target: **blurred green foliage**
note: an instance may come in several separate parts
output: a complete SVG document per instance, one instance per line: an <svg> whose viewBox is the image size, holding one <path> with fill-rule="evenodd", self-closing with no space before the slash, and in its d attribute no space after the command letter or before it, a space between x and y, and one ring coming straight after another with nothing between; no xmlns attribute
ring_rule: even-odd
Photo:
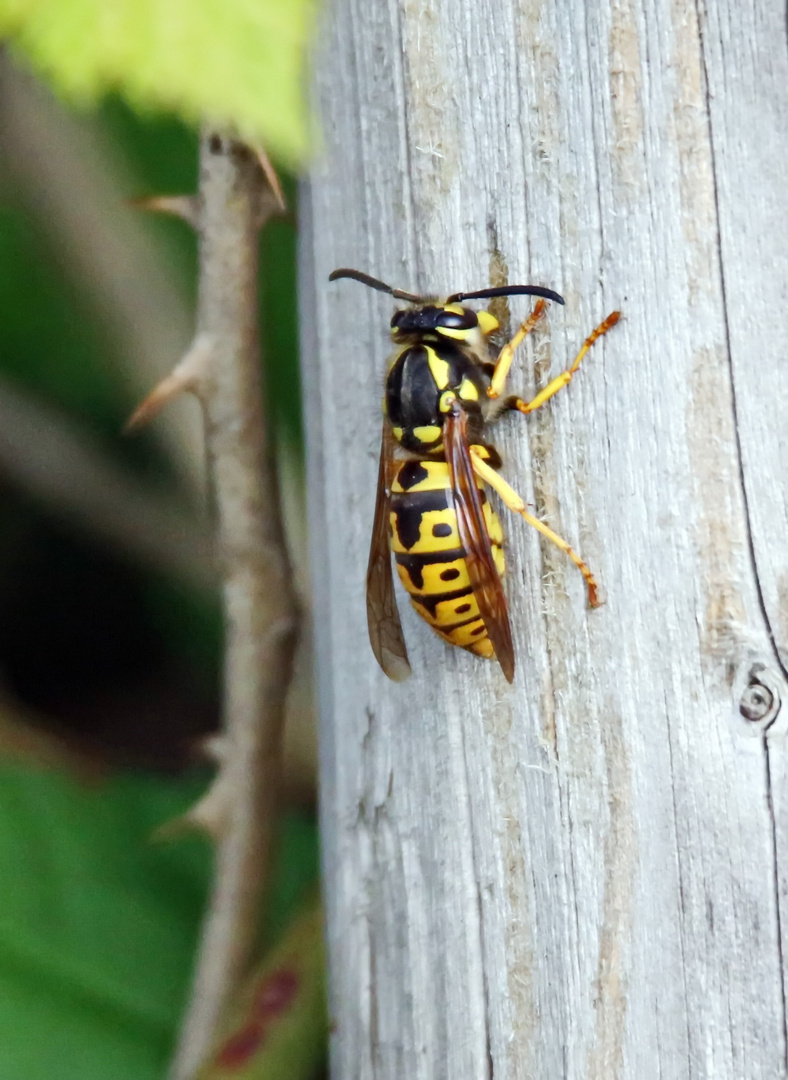
<svg viewBox="0 0 788 1080"><path fill-rule="evenodd" d="M0 769L0 1034L0 1076L15 1080L105 1080L110 1076L152 1080L163 1077L185 998L209 872L209 845L197 838L163 842L151 840L155 829L187 808L200 792L204 779L177 780L134 773L116 776L88 787L56 773L5 764ZM283 822L276 890L269 903L265 937L271 942L282 934L314 882L316 835L310 820L292 814Z"/></svg>
<svg viewBox="0 0 788 1080"><path fill-rule="evenodd" d="M162 481L175 483L170 464L157 443L155 429L129 440L118 436L132 406L112 356L114 344L96 323L90 300L51 243L45 220L39 220L20 197L0 205L0 370L37 394L58 404L99 437L106 453ZM299 452L302 445L295 272L295 227L292 218L271 220L261 236L261 341L269 400L279 433ZM174 117L138 116L118 97L110 97L95 116L100 133L119 148L139 180L127 196L194 191L197 184L197 135ZM206 664L218 672L220 643L219 614L215 602L187 592L178 584L131 570L152 621L174 651L204 671ZM195 300L197 266L195 233L181 221L149 214L164 263L177 275L183 292ZM3 532L11 530L18 541L24 533L39 531L42 544L48 542L34 506L24 497L6 500L5 519L0 525L0 551ZM18 543L13 575L17 584L37 545ZM291 207L296 197L295 183L286 176L282 180ZM40 574L40 558L35 558L29 574ZM86 548L85 562L95 558Z"/></svg>
<svg viewBox="0 0 788 1080"><path fill-rule="evenodd" d="M313 12L313 0L258 0L254 3L238 0L107 0L0 0L0 34L10 38L15 52L22 55L68 100L95 105L108 91L117 90L138 109L168 109L197 125L207 116L215 123L234 127L246 140L263 142L271 153L293 166L303 162L310 142L304 101L305 59Z"/></svg>
<svg viewBox="0 0 788 1080"><path fill-rule="evenodd" d="M104 1080L108 1077L161 1078L185 996L209 874L208 846L196 839L151 844L152 830L194 802L207 778L135 771L114 773L91 789L53 771L0 762L0 1076L9 1080ZM6 687L60 728L89 738L93 746L121 747L124 759L155 761L175 695L204 731L217 722L222 630L216 599L138 568L53 516L51 510L0 477L0 664ZM53 248L46 218L36 216L10 182L0 185L0 371L37 397L59 404L77 428L90 429L107 455L174 488L177 480L153 430L133 440L121 439L120 429L133 403L116 373L112 347L81 285ZM295 287L295 229L291 220L271 223L261 241L263 256L261 289L262 335L272 405L283 435L300 446ZM118 97L102 103L94 121L130 162L137 179L127 196L194 191L197 179L196 134L173 117L140 117ZM267 913L266 940L274 941L317 875L316 827L310 817L290 818L283 827L275 899ZM191 231L178 220L155 220L162 260L193 298L196 281L196 243ZM144 720L144 745L123 736L135 723L133 690L144 693L166 683L160 708Z"/></svg>

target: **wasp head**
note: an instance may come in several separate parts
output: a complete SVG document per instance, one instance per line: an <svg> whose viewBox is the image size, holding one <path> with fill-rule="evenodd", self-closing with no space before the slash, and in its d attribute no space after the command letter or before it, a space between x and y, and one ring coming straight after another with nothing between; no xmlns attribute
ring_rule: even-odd
<svg viewBox="0 0 788 1080"><path fill-rule="evenodd" d="M399 343L422 338L426 335L433 335L476 344L480 334L480 322L497 322L486 312L478 313L457 303L428 302L424 304L397 310L391 320L391 332L393 340ZM481 326L481 333L490 333L494 327Z"/></svg>

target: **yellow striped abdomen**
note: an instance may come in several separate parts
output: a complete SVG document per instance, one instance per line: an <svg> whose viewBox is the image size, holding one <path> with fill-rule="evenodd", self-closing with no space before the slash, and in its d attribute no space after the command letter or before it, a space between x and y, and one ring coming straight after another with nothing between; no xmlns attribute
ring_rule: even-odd
<svg viewBox="0 0 788 1080"><path fill-rule="evenodd" d="M413 460L402 463L393 482L390 509L390 542L400 579L410 596L412 605L421 617L446 641L485 657L494 658L494 652L469 581L464 550L459 539L456 515L453 504L448 466L445 461ZM500 523L487 498L482 482L476 481L482 495L483 510L496 566L501 577L505 567Z"/></svg>

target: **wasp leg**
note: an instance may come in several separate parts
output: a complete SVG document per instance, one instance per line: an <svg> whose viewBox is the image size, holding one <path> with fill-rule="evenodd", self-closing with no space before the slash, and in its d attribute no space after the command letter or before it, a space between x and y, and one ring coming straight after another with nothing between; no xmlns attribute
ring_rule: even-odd
<svg viewBox="0 0 788 1080"><path fill-rule="evenodd" d="M584 576L587 585L589 605L597 608L603 602L599 599L597 583L590 569L570 545L548 527L527 511L525 503L516 491L478 454L475 447L471 447L470 452L473 469L481 479L497 492L508 509L521 515L525 521L553 543L569 557Z"/></svg>
<svg viewBox="0 0 788 1080"><path fill-rule="evenodd" d="M490 386L487 391L488 396L493 399L498 398L502 392L512 364L515 351L534 327L546 310L546 302L540 298L531 314L522 324L512 339L501 349L495 365Z"/></svg>
<svg viewBox="0 0 788 1080"><path fill-rule="evenodd" d="M508 398L504 408L518 411L524 414L531 413L543 405L561 389L569 383L579 367L581 362L595 341L610 330L618 321L620 317L620 311L614 311L587 337L571 366L555 378L528 403L517 397Z"/></svg>

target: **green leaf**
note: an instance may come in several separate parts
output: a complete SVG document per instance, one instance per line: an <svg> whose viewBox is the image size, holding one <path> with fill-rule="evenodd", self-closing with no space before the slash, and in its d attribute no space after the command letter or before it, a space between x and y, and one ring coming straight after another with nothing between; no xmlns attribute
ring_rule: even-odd
<svg viewBox="0 0 788 1080"><path fill-rule="evenodd" d="M0 33L10 37L15 51L24 55L38 73L48 79L57 91L74 103L93 104L107 91L118 90L138 109L172 109L189 122L231 127L251 143L263 143L271 154L292 166L304 160L310 142L304 96L306 48L314 0L50 0L0 0Z"/></svg>
<svg viewBox="0 0 788 1080"><path fill-rule="evenodd" d="M157 829L192 804L204 788L205 776L176 778L134 773L113 775L87 788L68 776L0 758L0 1076L5 1080L160 1080L164 1073L187 994L212 860L208 843L196 837L167 842L152 839ZM291 813L281 826L279 840L280 853L265 921L265 939L278 941L316 881L317 839L313 822ZM319 1056L326 1025L322 1015L322 956L318 941L313 950L292 952L292 932L272 954L281 968L283 957L296 956L304 987L277 1025L266 1021L267 1048L286 1055L294 1025L303 1044L298 1053ZM312 927L320 919L312 908Z"/></svg>
<svg viewBox="0 0 788 1080"><path fill-rule="evenodd" d="M155 828L192 803L203 784L134 774L112 777L88 789L66 776L3 760L0 769L0 1076L25 1080L99 1080L112 1076L154 1080L163 1074L185 995L210 869L210 848L197 840L168 845L150 840Z"/></svg>

